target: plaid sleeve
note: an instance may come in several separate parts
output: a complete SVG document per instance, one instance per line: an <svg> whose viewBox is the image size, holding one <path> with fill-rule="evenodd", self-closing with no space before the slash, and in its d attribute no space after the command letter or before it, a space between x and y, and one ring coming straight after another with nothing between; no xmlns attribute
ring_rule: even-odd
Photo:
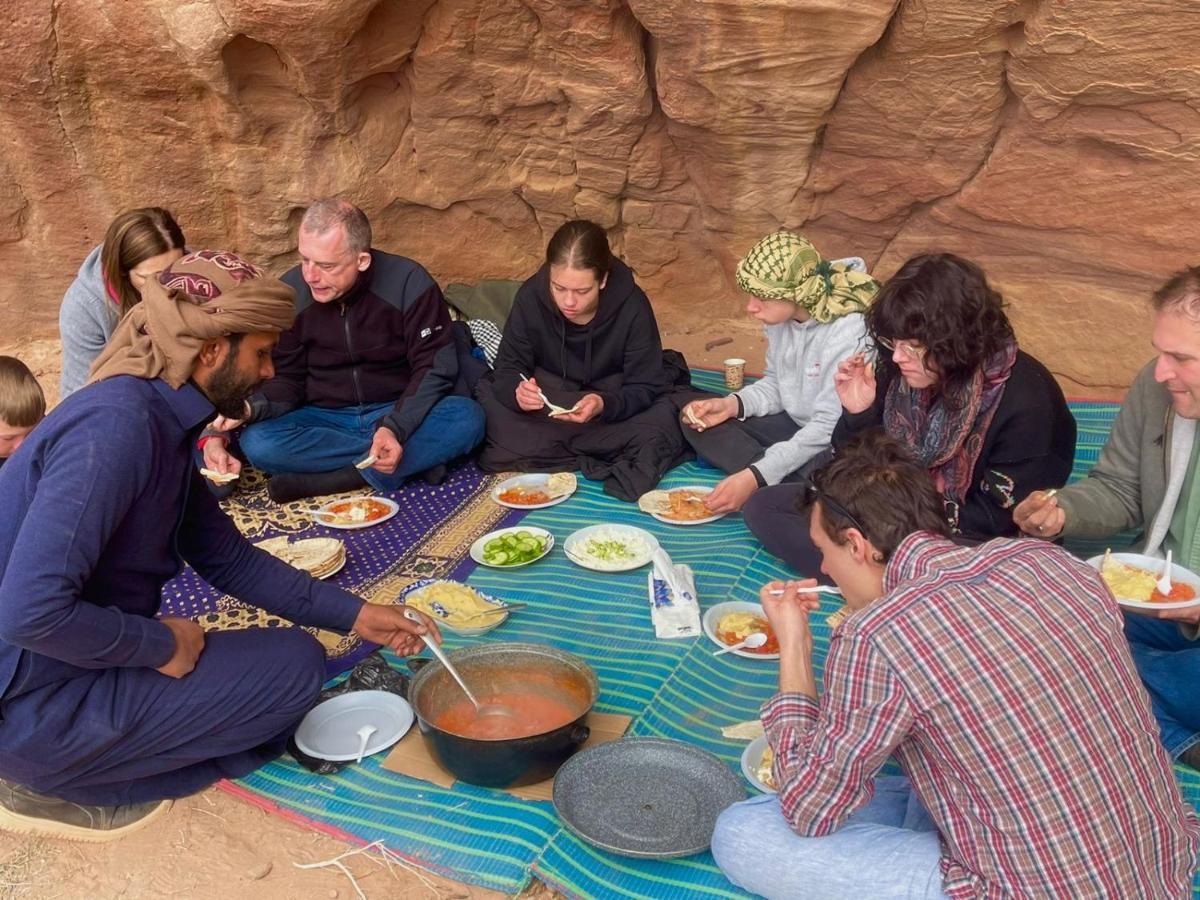
<svg viewBox="0 0 1200 900"><path fill-rule="evenodd" d="M768 739L776 755L775 770L782 812L795 832L804 836L822 836L836 831L853 812L869 801L873 794L873 778L910 729L913 719L912 709L890 665L868 641L838 633L831 642L825 673L824 695L820 703L802 695L779 693L763 707L762 718Z"/></svg>

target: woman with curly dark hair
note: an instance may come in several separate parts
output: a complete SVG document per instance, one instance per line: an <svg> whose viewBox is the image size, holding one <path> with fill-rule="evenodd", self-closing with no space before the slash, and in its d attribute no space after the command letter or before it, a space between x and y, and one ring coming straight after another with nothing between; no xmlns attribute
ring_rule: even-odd
<svg viewBox="0 0 1200 900"><path fill-rule="evenodd" d="M1071 472L1077 428L1058 384L1042 364L1019 349L1000 296L977 265L956 255L944 253L913 256L884 286L866 315L868 330L880 351L873 368L862 353L840 363L834 382L844 410L832 437L835 450L861 431L880 426L907 446L917 461L926 467L943 497L951 532L970 542L1017 534L1010 509L1032 491L1063 485ZM803 526L794 516L796 487L784 486L761 491L745 509L747 523L768 550L808 575L820 565Z"/></svg>

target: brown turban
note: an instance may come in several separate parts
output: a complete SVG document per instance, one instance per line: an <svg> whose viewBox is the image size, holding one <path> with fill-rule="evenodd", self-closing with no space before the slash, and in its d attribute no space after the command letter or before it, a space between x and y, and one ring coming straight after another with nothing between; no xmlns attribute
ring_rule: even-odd
<svg viewBox="0 0 1200 900"><path fill-rule="evenodd" d="M284 331L291 326L294 318L294 290L275 278L266 278L260 269L229 252L206 250L183 256L146 284L143 299L124 317L106 347L92 366L89 383L124 374L146 379L161 378L176 390L190 378L203 343L232 334Z"/></svg>

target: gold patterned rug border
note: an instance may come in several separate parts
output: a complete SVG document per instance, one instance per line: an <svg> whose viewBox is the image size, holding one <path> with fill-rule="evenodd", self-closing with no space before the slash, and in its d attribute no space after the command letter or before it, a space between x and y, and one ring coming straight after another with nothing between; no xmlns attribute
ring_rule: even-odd
<svg viewBox="0 0 1200 900"><path fill-rule="evenodd" d="M493 487L509 475L485 475L480 485L426 537L405 550L380 574L346 589L372 604L393 605L403 589L417 580L428 578L446 578L464 559L475 540L493 529L511 511L491 501ZM196 621L209 632L259 627L294 627L290 621L239 601L226 594L217 600L217 610L197 617ZM279 529L281 522L302 523L305 529L313 523L307 512L318 504L299 502L287 506L302 507L302 512L285 510L268 521L261 516L233 517L244 534L248 529L259 535L268 526ZM327 658L339 658L353 651L362 642L357 636L318 629L306 628L325 646Z"/></svg>

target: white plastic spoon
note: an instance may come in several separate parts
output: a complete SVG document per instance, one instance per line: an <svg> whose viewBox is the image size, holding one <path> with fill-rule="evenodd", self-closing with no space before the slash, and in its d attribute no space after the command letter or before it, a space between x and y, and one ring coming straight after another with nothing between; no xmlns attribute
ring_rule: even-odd
<svg viewBox="0 0 1200 900"><path fill-rule="evenodd" d="M356 762L361 764L367 744L371 736L378 730L376 726L368 725L361 726L356 732L360 741Z"/></svg>
<svg viewBox="0 0 1200 900"><path fill-rule="evenodd" d="M752 650L762 647L767 642L768 638L766 634L761 632L754 632L741 641L733 645L728 646L715 652L713 655L718 656L740 649L748 649Z"/></svg>
<svg viewBox="0 0 1200 900"><path fill-rule="evenodd" d="M1165 596L1169 595L1173 586L1170 576L1172 561L1172 550L1168 549L1164 566L1160 577L1156 583L1156 587L1159 593Z"/></svg>
<svg viewBox="0 0 1200 900"><path fill-rule="evenodd" d="M798 589L798 593L810 593L821 592L842 595L841 589L835 586L821 585L816 585L811 587L803 587ZM776 589L768 592L769 596L783 596L785 591L781 589Z"/></svg>

